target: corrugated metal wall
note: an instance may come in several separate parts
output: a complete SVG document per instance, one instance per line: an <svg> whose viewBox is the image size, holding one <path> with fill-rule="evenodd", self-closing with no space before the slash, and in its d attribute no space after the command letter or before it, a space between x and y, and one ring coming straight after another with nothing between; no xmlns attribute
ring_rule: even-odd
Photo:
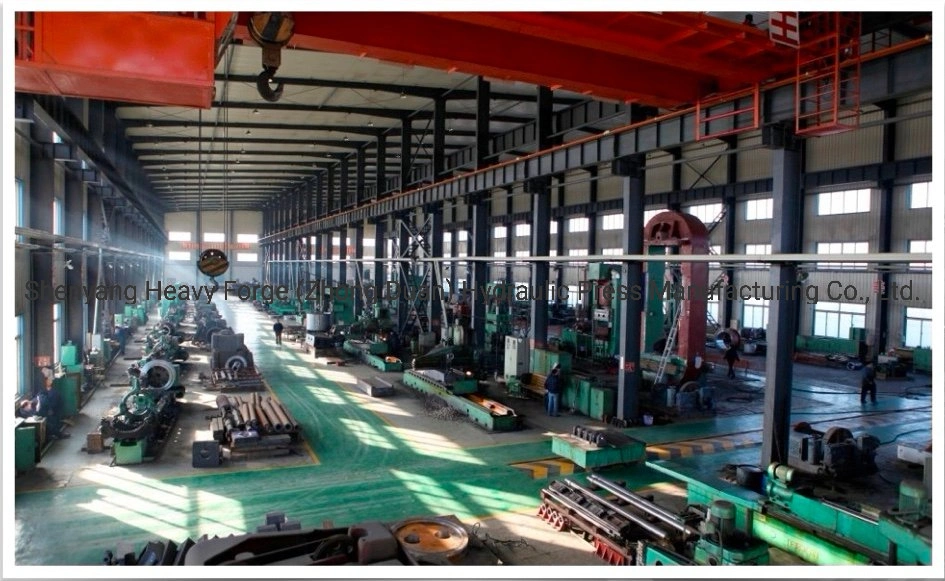
<svg viewBox="0 0 945 581"><path fill-rule="evenodd" d="M922 113L929 113L929 115L914 119L906 120L896 124L896 150L895 154L897 159L906 159L932 155L932 119L931 110L932 106L931 95L923 95L914 99L900 101L898 107L897 116L904 116Z"/></svg>
<svg viewBox="0 0 945 581"><path fill-rule="evenodd" d="M807 166L807 171L819 171L882 162L882 146L883 126L877 125L857 130L820 137L810 138L805 141ZM873 107L867 106L860 119L862 125L883 120L883 112Z"/></svg>
<svg viewBox="0 0 945 581"><path fill-rule="evenodd" d="M771 177L771 150L758 147L762 145L761 131L752 131L738 137L738 148L751 148L738 154L737 175L738 181L746 181Z"/></svg>
<svg viewBox="0 0 945 581"><path fill-rule="evenodd" d="M713 140L686 145L682 149L682 158L688 161L681 164L681 188L686 189L727 183L727 156L723 154L727 149L726 144Z"/></svg>

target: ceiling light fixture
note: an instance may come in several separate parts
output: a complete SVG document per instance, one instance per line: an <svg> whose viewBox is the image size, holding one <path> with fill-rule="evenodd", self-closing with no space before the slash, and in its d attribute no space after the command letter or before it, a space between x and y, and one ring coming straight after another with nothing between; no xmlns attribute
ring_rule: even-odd
<svg viewBox="0 0 945 581"><path fill-rule="evenodd" d="M406 92L402 90L401 95L400 93L400 98L402 99L406 99L407 97Z"/></svg>
<svg viewBox="0 0 945 581"><path fill-rule="evenodd" d="M349 140L347 136L344 136L343 139L344 142L347 142Z"/></svg>
<svg viewBox="0 0 945 581"><path fill-rule="evenodd" d="M250 135L252 134L251 130L246 130L245 135Z"/></svg>
<svg viewBox="0 0 945 581"><path fill-rule="evenodd" d="M258 115L260 112L258 108L254 108L252 112L253 114Z"/></svg>
<svg viewBox="0 0 945 581"><path fill-rule="evenodd" d="M369 121L368 123L368 127L374 127L374 123L373 121Z"/></svg>

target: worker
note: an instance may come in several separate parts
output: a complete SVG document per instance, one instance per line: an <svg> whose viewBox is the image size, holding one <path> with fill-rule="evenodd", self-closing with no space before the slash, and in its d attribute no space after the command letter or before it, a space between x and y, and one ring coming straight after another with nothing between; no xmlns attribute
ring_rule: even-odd
<svg viewBox="0 0 945 581"><path fill-rule="evenodd" d="M755 24L753 20L753 15L750 13L746 13L744 19L742 23L743 25L751 27L755 27Z"/></svg>
<svg viewBox="0 0 945 581"><path fill-rule="evenodd" d="M740 360L737 350L734 344L730 343L728 348L724 355L724 358L728 364L728 378L735 378L734 366L735 362Z"/></svg>
<svg viewBox="0 0 945 581"><path fill-rule="evenodd" d="M282 334L284 327L281 321L277 320L273 326L273 330L276 340L276 344L281 345L282 343Z"/></svg>
<svg viewBox="0 0 945 581"><path fill-rule="evenodd" d="M868 393L870 397L871 403L876 404L876 376L875 369L872 363L865 365L863 377L861 383L861 395L860 393L861 404L865 404Z"/></svg>
<svg viewBox="0 0 945 581"><path fill-rule="evenodd" d="M560 374L559 367L555 366L552 370L550 375L546 379L545 383L547 414L553 417L559 417Z"/></svg>
<svg viewBox="0 0 945 581"><path fill-rule="evenodd" d="M53 439L67 438L71 435L63 432L61 413L62 409L62 400L58 390L54 387L52 379L47 378L45 382L44 390L38 395L38 403L36 414L46 418L46 429L47 437Z"/></svg>
<svg viewBox="0 0 945 581"><path fill-rule="evenodd" d="M125 355L125 351L128 338L130 332L130 328L128 324L128 319L126 318L118 328L116 334L118 339L119 345L119 349L118 351L119 355Z"/></svg>

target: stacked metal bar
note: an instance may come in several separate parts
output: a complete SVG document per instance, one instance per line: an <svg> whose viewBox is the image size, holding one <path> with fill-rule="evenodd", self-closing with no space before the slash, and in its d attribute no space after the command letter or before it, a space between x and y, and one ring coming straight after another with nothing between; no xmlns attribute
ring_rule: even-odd
<svg viewBox="0 0 945 581"><path fill-rule="evenodd" d="M221 415L212 418L210 425L214 440L228 447L233 451L242 450L284 449L294 443L299 441L301 426L283 405L270 397L254 393L246 397L231 396L224 394L217 395L217 405Z"/></svg>

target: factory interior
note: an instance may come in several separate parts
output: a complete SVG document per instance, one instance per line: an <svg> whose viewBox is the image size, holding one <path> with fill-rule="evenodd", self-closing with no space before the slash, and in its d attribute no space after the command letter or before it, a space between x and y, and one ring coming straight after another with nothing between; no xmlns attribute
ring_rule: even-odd
<svg viewBox="0 0 945 581"><path fill-rule="evenodd" d="M843 575L943 572L933 552L933 431L934 387L933 272L933 12L33 12L4 9L4 37L13 54L15 89L4 108L7 161L16 178L5 246L16 273L4 296L16 323L6 330L5 479L6 576L33 566L58 566L63 574L94 575L116 566L354 565L367 577L421 564L454 567L442 576L487 575L480 566L539 566L546 576L625 576L612 567L677 565L700 577L711 566L841 566Z"/></svg>

